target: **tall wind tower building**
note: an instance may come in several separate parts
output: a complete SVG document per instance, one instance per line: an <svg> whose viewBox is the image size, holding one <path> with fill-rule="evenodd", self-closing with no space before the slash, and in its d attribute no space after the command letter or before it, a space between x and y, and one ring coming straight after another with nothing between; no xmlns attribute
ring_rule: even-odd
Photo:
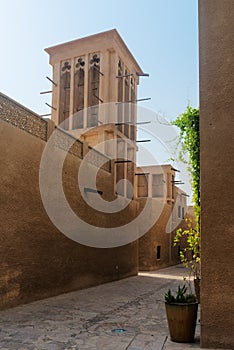
<svg viewBox="0 0 234 350"><path fill-rule="evenodd" d="M115 156L119 160L116 164L116 183L121 179L128 179L134 185L135 164L136 156L136 118L137 86L139 82L139 76L143 75L142 70L118 33L116 29L108 31L51 47L45 50L50 56L50 63L53 67L52 104L52 120L61 127L87 143L92 147L107 140L116 139ZM102 149L104 153L113 157L113 149ZM128 196L126 186L122 190L122 194ZM120 161L125 158L131 159L133 163Z"/></svg>

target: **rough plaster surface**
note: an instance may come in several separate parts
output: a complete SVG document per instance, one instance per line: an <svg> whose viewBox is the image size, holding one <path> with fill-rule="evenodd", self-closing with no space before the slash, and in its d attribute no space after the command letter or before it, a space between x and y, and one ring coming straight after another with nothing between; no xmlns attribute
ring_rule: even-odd
<svg viewBox="0 0 234 350"><path fill-rule="evenodd" d="M137 274L138 267L137 242L132 243L118 248L102 249L92 248L81 245L69 239L57 230L50 220L45 211L41 199L39 189L39 166L42 153L46 142L5 121L0 121L0 146L2 151L0 155L0 171L1 175L0 198L0 210L1 214L0 227L0 302L1 308L9 307L69 291L83 288ZM91 223L95 220L94 210L89 210L81 200L77 184L77 173L81 159L69 153L64 163L63 186L68 201L73 209L86 220ZM127 210L116 216L107 216L99 214L99 223L105 227L117 226L128 221L135 213L136 205L132 205ZM113 174L100 168L97 178L97 187L104 191L107 199L113 197Z"/></svg>
<svg viewBox="0 0 234 350"><path fill-rule="evenodd" d="M234 167L233 163L234 145L233 141L234 119L234 20L234 0L199 0L200 62L200 97L201 119L201 227L202 249L201 322L201 342L203 347L234 348L234 339L233 335L234 323L233 313L234 309L234 278L233 261L234 257L233 242L234 223L233 206L233 197L234 180L233 173Z"/></svg>

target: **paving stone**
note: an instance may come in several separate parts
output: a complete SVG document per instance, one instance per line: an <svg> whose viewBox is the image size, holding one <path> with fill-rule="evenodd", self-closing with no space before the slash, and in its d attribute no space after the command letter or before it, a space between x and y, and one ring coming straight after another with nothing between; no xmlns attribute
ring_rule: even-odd
<svg viewBox="0 0 234 350"><path fill-rule="evenodd" d="M182 350L194 348L199 348L199 341L191 345L173 343L169 339L165 340L168 335L167 323L164 302L164 293L168 288L177 289L178 284L182 283L187 271L182 268L172 267L155 272L143 273L137 276L87 289L64 294L59 296L36 302L0 312L0 350L112 350ZM115 329L124 329L125 332L117 334L111 331ZM196 331L199 337L199 324Z"/></svg>

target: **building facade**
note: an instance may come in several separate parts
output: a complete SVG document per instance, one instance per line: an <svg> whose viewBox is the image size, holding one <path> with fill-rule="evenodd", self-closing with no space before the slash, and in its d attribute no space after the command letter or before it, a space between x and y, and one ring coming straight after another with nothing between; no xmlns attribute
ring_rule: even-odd
<svg viewBox="0 0 234 350"><path fill-rule="evenodd" d="M112 30L51 47L45 50L50 56L50 63L53 67L52 100L51 118L55 124L68 131L81 140L87 142L89 146L94 147L98 145L99 150L111 157L118 160L115 164L115 185L122 179L127 179L135 189L134 181L136 154L136 122L137 86L139 82L139 78L143 73L139 65L116 30ZM123 182L117 192L124 196L132 197L132 192L128 189L127 184Z"/></svg>
<svg viewBox="0 0 234 350"><path fill-rule="evenodd" d="M172 265L180 262L179 251L184 248L186 244L185 240L182 240L179 246L174 247L174 240L176 229L183 226L185 216L188 216L187 194L177 186L175 178L177 170L169 164L167 165L161 165L138 167L136 173L137 200L140 204L140 209L146 205L146 201L150 201L152 215L156 218L152 227L144 236L139 239L139 270L145 271L149 270L153 270Z"/></svg>

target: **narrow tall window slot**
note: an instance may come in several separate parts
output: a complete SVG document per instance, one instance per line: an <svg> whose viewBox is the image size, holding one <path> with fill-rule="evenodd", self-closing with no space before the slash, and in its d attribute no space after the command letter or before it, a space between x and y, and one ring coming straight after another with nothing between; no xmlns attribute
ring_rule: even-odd
<svg viewBox="0 0 234 350"><path fill-rule="evenodd" d="M61 63L60 80L60 95L59 116L59 125L64 129L68 130L69 128L70 103L70 93L71 73L71 62L69 61L64 61Z"/></svg>
<svg viewBox="0 0 234 350"><path fill-rule="evenodd" d="M137 174L137 193L138 197L148 197L148 174Z"/></svg>
<svg viewBox="0 0 234 350"><path fill-rule="evenodd" d="M181 218L181 206L178 206L178 218Z"/></svg>
<svg viewBox="0 0 234 350"><path fill-rule="evenodd" d="M133 141L135 141L135 136L136 132L135 128L136 112L136 103L135 84L135 80L132 76L130 79L131 85L131 111L130 118L131 116L130 125L130 139Z"/></svg>
<svg viewBox="0 0 234 350"><path fill-rule="evenodd" d="M161 259L161 247L159 244L156 248L156 259L159 260Z"/></svg>
<svg viewBox="0 0 234 350"><path fill-rule="evenodd" d="M118 63L118 103L118 109L117 113L118 113L117 119L118 127L119 131L122 132L124 127L122 123L123 123L123 104L122 106L123 98L123 72L124 72L123 68L123 64L121 60L119 60Z"/></svg>
<svg viewBox="0 0 234 350"><path fill-rule="evenodd" d="M101 99L100 98L99 94L100 76L100 55L96 53L91 55L90 56L89 68L88 97L88 115L87 126L90 127L98 126L98 113L99 109L98 106Z"/></svg>
<svg viewBox="0 0 234 350"><path fill-rule="evenodd" d="M128 70L125 70L125 84L124 101L125 101L124 108L124 133L126 137L129 137L129 123L130 119L129 114L129 101L130 83L130 79Z"/></svg>
<svg viewBox="0 0 234 350"><path fill-rule="evenodd" d="M84 127L84 92L85 70L85 64L84 57L81 57L75 60L74 83L74 95L73 116L73 129L79 129Z"/></svg>
<svg viewBox="0 0 234 350"><path fill-rule="evenodd" d="M164 189L163 174L153 174L152 177L152 197L154 197L159 198L164 196Z"/></svg>

